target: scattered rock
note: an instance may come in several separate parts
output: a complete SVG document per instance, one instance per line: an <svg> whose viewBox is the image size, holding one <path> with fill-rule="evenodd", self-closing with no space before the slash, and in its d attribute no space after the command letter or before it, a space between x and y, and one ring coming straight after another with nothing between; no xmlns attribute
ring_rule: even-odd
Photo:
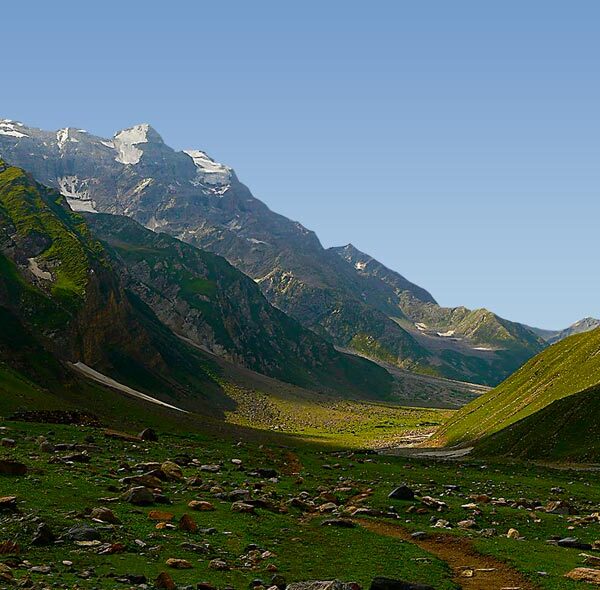
<svg viewBox="0 0 600 590"><path fill-rule="evenodd" d="M561 547L573 548L583 550L591 550L593 545L581 542L578 538L571 537L567 537L557 541L557 545Z"/></svg>
<svg viewBox="0 0 600 590"><path fill-rule="evenodd" d="M160 572L155 581L155 588L163 590L176 590L177 586L169 574L165 572Z"/></svg>
<svg viewBox="0 0 600 590"><path fill-rule="evenodd" d="M255 509L253 505L249 504L240 501L232 503L231 509L233 512L251 514L255 514Z"/></svg>
<svg viewBox="0 0 600 590"><path fill-rule="evenodd" d="M156 521L169 522L174 518L174 514L170 512L163 511L157 510L153 510L148 513L148 519Z"/></svg>
<svg viewBox="0 0 600 590"><path fill-rule="evenodd" d="M23 476L27 474L28 469L26 465L22 463L12 460L4 459L0 459L0 475L19 476Z"/></svg>
<svg viewBox="0 0 600 590"><path fill-rule="evenodd" d="M78 525L71 528L66 532L64 536L67 540L84 542L87 541L98 541L101 537L100 532L96 529L87 525Z"/></svg>
<svg viewBox="0 0 600 590"><path fill-rule="evenodd" d="M507 538L512 539L518 539L520 538L520 534L518 530L513 528L510 528L507 533Z"/></svg>
<svg viewBox="0 0 600 590"><path fill-rule="evenodd" d="M8 565L1 563L0 564L0 580L10 584L13 582L14 578L12 570Z"/></svg>
<svg viewBox="0 0 600 590"><path fill-rule="evenodd" d="M3 438L1 439L0 440L0 444L1 446L11 448L16 446L16 441L13 439L7 438Z"/></svg>
<svg viewBox="0 0 600 590"><path fill-rule="evenodd" d="M573 580L586 582L591 584L600 585L600 569L590 568L578 567L565 574L565 578L566 577Z"/></svg>
<svg viewBox="0 0 600 590"><path fill-rule="evenodd" d="M103 507L93 508L89 516L93 519L99 520L106 523L115 524L119 524L120 520L116 516L113 511L107 508Z"/></svg>
<svg viewBox="0 0 600 590"><path fill-rule="evenodd" d="M209 567L212 569L220 571L224 571L229 569L229 567L227 563L223 560L219 559L214 559L209 562Z"/></svg>
<svg viewBox="0 0 600 590"><path fill-rule="evenodd" d="M205 465L201 465L200 467L200 471L215 473L219 472L221 468L220 465L212 464L207 464Z"/></svg>
<svg viewBox="0 0 600 590"><path fill-rule="evenodd" d="M196 523L192 517L185 513L180 519L178 523L178 528L185 531L190 532L196 532L198 527Z"/></svg>
<svg viewBox="0 0 600 590"><path fill-rule="evenodd" d="M188 561L184 559L170 558L166 560L166 566L176 569L192 569L192 564Z"/></svg>
<svg viewBox="0 0 600 590"><path fill-rule="evenodd" d="M415 492L407 485L403 484L392 491L388 496L388 498L397 500L401 500L412 501L415 497Z"/></svg>
<svg viewBox="0 0 600 590"><path fill-rule="evenodd" d="M13 512L18 510L17 501L17 496L5 496L0 498L0 511L13 511Z"/></svg>
<svg viewBox="0 0 600 590"><path fill-rule="evenodd" d="M31 541L33 545L41 546L46 545L52 544L56 539L55 535L51 529L47 524L42 522L38 526Z"/></svg>
<svg viewBox="0 0 600 590"><path fill-rule="evenodd" d="M188 503L188 507L192 510L199 511L214 511L215 509L212 503L205 501L192 500Z"/></svg>
<svg viewBox="0 0 600 590"><path fill-rule="evenodd" d="M154 503L154 496L151 490L143 486L139 486L131 488L122 495L122 499L127 502L136 505L148 505Z"/></svg>
<svg viewBox="0 0 600 590"><path fill-rule="evenodd" d="M370 590L435 590L432 586L415 583L394 579L382 577L375 577L371 583Z"/></svg>
<svg viewBox="0 0 600 590"><path fill-rule="evenodd" d="M158 435L154 429L150 428L146 428L138 435L141 440L147 441L156 442L159 440Z"/></svg>
<svg viewBox="0 0 600 590"><path fill-rule="evenodd" d="M165 461L161 466L160 470L164 473L167 479L174 481L182 481L184 478L182 471L178 464L171 461Z"/></svg>

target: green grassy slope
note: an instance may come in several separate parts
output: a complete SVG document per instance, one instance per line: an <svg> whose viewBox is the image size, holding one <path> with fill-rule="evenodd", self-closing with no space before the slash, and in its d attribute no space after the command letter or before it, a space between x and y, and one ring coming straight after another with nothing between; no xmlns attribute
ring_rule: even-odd
<svg viewBox="0 0 600 590"><path fill-rule="evenodd" d="M477 445L476 453L488 456L508 456L528 459L532 458L553 461L600 462L600 387L596 386L585 391L557 400L541 410L487 437Z"/></svg>
<svg viewBox="0 0 600 590"><path fill-rule="evenodd" d="M600 383L600 328L593 331L573 336L554 345L532 359L512 376L496 388L472 402L457 413L436 435L436 443L441 444L458 444L475 440L498 431L544 408L557 400L584 390Z"/></svg>

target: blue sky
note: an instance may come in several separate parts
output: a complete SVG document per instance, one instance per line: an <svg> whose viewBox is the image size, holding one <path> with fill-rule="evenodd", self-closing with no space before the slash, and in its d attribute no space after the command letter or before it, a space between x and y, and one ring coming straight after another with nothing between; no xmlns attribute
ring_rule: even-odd
<svg viewBox="0 0 600 590"><path fill-rule="evenodd" d="M241 180L272 208L315 230L326 247L350 242L426 288L444 305L485 306L508 318L550 328L562 327L586 315L600 316L599 240L600 144L600 4L596 0L487 2L455 0L286 2L276 1L57 2L12 2L2 7L2 84L0 116L47 128L77 126L106 137L137 122L150 122L174 148L200 148L235 168Z"/></svg>

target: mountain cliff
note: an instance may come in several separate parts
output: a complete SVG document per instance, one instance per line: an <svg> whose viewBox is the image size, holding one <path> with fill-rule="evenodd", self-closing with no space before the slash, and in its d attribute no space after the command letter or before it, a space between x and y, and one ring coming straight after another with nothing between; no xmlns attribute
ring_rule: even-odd
<svg viewBox="0 0 600 590"><path fill-rule="evenodd" d="M490 312L440 308L427 291L352 248L325 250L313 232L274 212L250 193L230 168L211 159L205 152L194 150L178 152L168 147L154 129L145 123L116 133L112 139L98 138L80 129L67 128L51 133L5 119L0 122L0 154L9 161L30 170L37 180L60 191L74 210L127 215L152 230L161 231L226 258L234 266L255 280L271 303L338 347L350 349L409 370L486 384L496 384L544 347L545 343L525 327L502 320Z"/></svg>
<svg viewBox="0 0 600 590"><path fill-rule="evenodd" d="M355 397L386 397L391 379L385 371L368 361L337 352L332 346L269 305L253 282L217 256L204 253L169 236L153 234L132 220L102 216L94 219L99 231L104 223L106 246L92 234L83 216L70 210L62 195L37 183L25 171L0 161L0 320L0 365L25 375L31 382L64 390L74 385L73 367L97 379L109 378L167 403L206 414L220 414L235 404L223 391L219 371L197 347L219 352L225 351L233 360L312 388ZM169 325L196 344L196 348L176 336Z"/></svg>

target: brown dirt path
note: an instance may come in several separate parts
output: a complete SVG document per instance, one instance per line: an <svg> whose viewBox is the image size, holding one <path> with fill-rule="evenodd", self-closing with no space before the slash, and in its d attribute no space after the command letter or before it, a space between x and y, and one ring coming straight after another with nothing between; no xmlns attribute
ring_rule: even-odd
<svg viewBox="0 0 600 590"><path fill-rule="evenodd" d="M415 540L405 528L395 523L386 523L374 520L358 519L357 522L366 529L377 534L400 539L414 544L448 564L453 573L453 580L464 590L539 590L540 587L528 580L520 573L505 563L492 557L480 554L475 550L471 541L467 538L441 534L431 534L428 538L421 540Z"/></svg>

